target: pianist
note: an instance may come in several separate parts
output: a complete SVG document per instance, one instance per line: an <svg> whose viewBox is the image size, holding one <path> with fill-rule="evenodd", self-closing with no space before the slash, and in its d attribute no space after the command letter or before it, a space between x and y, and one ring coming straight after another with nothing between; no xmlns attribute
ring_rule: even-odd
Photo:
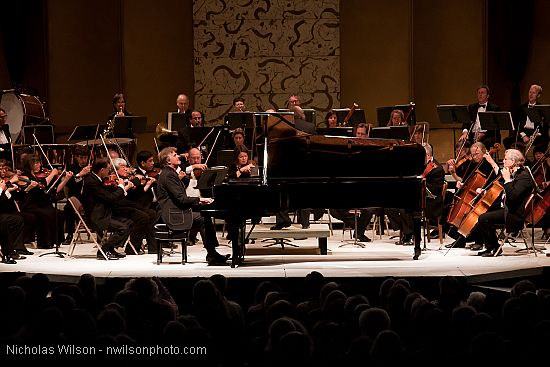
<svg viewBox="0 0 550 367"><path fill-rule="evenodd" d="M184 184L177 175L176 170L181 164L180 158L175 147L166 147L159 154L159 162L163 168L158 181L158 191L157 195L162 214L162 220L166 223L168 227L174 231L182 231L188 228L188 223L183 223L190 209L196 209L191 213L192 219L191 230L196 229L201 235L205 249L207 250L206 262L210 265L221 265L225 264L230 255L221 255L215 249L218 244L216 233L211 221L206 220L197 209L198 205L210 204L214 200L207 198L191 197L187 196Z"/></svg>

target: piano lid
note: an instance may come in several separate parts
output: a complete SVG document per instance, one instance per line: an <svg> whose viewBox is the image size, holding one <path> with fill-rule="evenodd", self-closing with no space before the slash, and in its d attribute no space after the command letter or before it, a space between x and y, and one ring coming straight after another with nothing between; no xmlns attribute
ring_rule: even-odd
<svg viewBox="0 0 550 367"><path fill-rule="evenodd" d="M268 141L268 180L283 179L325 178L329 180L340 178L382 177L398 177L419 175L423 172L425 164L425 151L422 145L408 141L393 139L370 139L307 134L295 128L290 121L273 115L268 117L267 121Z"/></svg>

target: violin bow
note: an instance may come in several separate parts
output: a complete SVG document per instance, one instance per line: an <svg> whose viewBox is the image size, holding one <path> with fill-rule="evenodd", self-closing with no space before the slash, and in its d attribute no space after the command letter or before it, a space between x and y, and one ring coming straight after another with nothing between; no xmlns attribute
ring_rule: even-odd
<svg viewBox="0 0 550 367"><path fill-rule="evenodd" d="M33 137L42 154L46 160L47 163L51 170L53 170L53 167L50 162L41 145L36 137L36 136L33 132Z"/></svg>
<svg viewBox="0 0 550 367"><path fill-rule="evenodd" d="M100 135L102 142L103 145L105 149L110 162L116 175L119 180L120 178L120 177L117 171L112 158L109 153L109 151L105 142L103 135Z"/></svg>

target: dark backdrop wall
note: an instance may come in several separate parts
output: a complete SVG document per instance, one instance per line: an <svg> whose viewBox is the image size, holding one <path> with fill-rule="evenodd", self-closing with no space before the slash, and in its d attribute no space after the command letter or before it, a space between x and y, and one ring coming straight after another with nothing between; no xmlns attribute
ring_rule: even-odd
<svg viewBox="0 0 550 367"><path fill-rule="evenodd" d="M430 138L439 159L451 157L453 130L437 123L436 104L466 104L475 101L475 90L480 83L491 85L491 99L506 109L526 96L530 84L550 85L547 69L550 60L550 41L546 31L544 15L550 13L550 2L542 0L521 1L509 0L453 0L442 2L430 0L369 0L339 1L340 51L340 99L334 107L349 107L355 101L365 110L369 121L376 120L376 107L415 101L417 120L431 123ZM55 124L58 142L64 142L76 124L104 122L111 109L111 97L120 90L126 94L128 107L133 113L147 116L149 133L140 135L138 146L153 150L154 127L165 120L166 112L174 109L176 94L186 92L194 103L194 79L195 67L193 29L193 1L99 0L91 2L64 0L25 0L6 4L8 14L0 24L0 89L11 89L14 84L23 84L43 98L50 121ZM282 6L288 2L274 0L266 3Z"/></svg>

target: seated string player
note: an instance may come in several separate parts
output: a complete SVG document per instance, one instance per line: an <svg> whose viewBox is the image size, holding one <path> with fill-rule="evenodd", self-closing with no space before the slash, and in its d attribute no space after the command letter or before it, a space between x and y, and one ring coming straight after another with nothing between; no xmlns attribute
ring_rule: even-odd
<svg viewBox="0 0 550 367"><path fill-rule="evenodd" d="M134 186L131 182L124 182L122 178L115 181L115 188L111 189L104 184L104 179L108 178L111 168L107 158L97 158L92 166L92 173L86 176L84 180L83 201L82 201L91 229L99 233L107 230L111 232L109 236L102 244L102 249L105 253L108 260L116 260L126 255L118 253L115 249L124 246L134 224L132 220L113 213L113 209L117 201L125 197L128 190ZM97 259L105 259L99 250L97 254Z"/></svg>
<svg viewBox="0 0 550 367"><path fill-rule="evenodd" d="M445 180L445 172L442 165L437 162L433 156L433 148L431 144L425 144L424 148L426 152L426 167L422 176L426 181L426 194L425 213L426 219L430 221L434 225L439 224L435 221L442 215L444 206L442 194L443 187Z"/></svg>
<svg viewBox="0 0 550 367"><path fill-rule="evenodd" d="M127 191L127 195L116 202L112 209L114 215L130 219L134 222L134 226L130 234L130 241L138 254L144 254L143 245L143 239L145 239L148 253L157 253L157 245L152 228L158 219L157 211L147 207L143 204L135 199L134 191L149 191L152 180L143 181L143 177L138 177L133 173L133 169L127 165L127 162L121 158L115 158L113 163L119 177L126 181L132 183L132 187ZM135 254L131 248L126 248L126 254L131 255Z"/></svg>

